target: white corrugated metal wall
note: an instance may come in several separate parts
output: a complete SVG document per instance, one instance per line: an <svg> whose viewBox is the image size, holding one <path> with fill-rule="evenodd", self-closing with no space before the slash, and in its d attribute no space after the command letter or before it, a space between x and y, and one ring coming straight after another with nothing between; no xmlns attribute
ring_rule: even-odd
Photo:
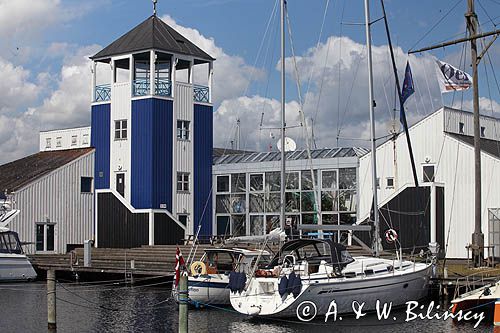
<svg viewBox="0 0 500 333"><path fill-rule="evenodd" d="M28 253L34 253L36 240L35 223L49 221L55 223L54 252L59 253L66 253L66 244L83 244L84 240L92 238L92 229L94 209L93 200L94 196L92 183L92 193L81 193L81 177L94 177L94 152L91 152L40 178L34 182L19 190L14 194L15 206L21 212L8 227L19 233L20 241L33 243L24 247Z"/></svg>
<svg viewBox="0 0 500 333"><path fill-rule="evenodd" d="M180 82L175 82L175 89L174 114L173 124L174 128L174 142L175 152L174 156L173 191L175 199L174 211L174 215L184 213L189 214L188 221L188 233L193 233L193 217L192 212L194 211L193 202L193 179L194 175L193 170L193 164L194 160L193 153L194 132L193 115L193 85ZM177 172L190 172L190 193L177 192L176 183L177 185ZM189 140L179 140L177 137L177 120L184 120L190 122L190 135Z"/></svg>

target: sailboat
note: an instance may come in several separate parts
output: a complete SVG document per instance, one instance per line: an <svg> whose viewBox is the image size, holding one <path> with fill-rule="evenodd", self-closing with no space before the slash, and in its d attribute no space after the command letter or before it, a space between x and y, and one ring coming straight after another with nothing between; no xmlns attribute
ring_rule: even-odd
<svg viewBox="0 0 500 333"><path fill-rule="evenodd" d="M369 103L371 127L371 141L374 213L375 227L374 256L351 256L344 245L336 243L329 239L300 239L290 241L284 244L265 270L255 269L247 278L244 288L230 293L231 306L240 313L253 316L278 317L297 317L302 320L310 320L317 316L326 316L334 306L336 314L353 313L353 304L364 304L362 309L368 311L376 309L378 301L395 306L401 306L410 300L417 301L427 296L429 283L433 265L431 261L419 263L405 260L400 255L394 260L379 258L379 235L376 176L376 156L373 99L369 1L365 0L365 14L369 77ZM281 0L282 42L284 39L284 18L285 3ZM284 85L284 70L282 70L282 85ZM280 61L284 62L283 50Z"/></svg>

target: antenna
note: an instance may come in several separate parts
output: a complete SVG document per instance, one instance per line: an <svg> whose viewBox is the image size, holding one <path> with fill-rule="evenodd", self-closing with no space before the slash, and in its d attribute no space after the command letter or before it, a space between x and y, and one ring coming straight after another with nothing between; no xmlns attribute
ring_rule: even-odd
<svg viewBox="0 0 500 333"><path fill-rule="evenodd" d="M155 17L157 12L156 8L157 4L157 0L152 0L153 4L153 14Z"/></svg>

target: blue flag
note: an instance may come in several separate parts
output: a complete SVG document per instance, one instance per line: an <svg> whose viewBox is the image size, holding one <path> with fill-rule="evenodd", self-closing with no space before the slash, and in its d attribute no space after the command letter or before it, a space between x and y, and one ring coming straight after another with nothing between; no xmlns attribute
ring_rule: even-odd
<svg viewBox="0 0 500 333"><path fill-rule="evenodd" d="M408 61L406 67L405 72L405 76L403 84L401 93L402 99L402 104L404 104L407 99L415 92L411 69Z"/></svg>

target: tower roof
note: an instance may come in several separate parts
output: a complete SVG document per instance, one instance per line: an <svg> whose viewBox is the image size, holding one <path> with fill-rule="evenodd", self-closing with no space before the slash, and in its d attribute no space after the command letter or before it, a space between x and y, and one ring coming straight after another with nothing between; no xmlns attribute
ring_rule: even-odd
<svg viewBox="0 0 500 333"><path fill-rule="evenodd" d="M112 56L140 51L154 49L162 51L192 56L200 60L211 61L216 60L168 25L155 15L154 14L90 58L97 59L107 58Z"/></svg>

